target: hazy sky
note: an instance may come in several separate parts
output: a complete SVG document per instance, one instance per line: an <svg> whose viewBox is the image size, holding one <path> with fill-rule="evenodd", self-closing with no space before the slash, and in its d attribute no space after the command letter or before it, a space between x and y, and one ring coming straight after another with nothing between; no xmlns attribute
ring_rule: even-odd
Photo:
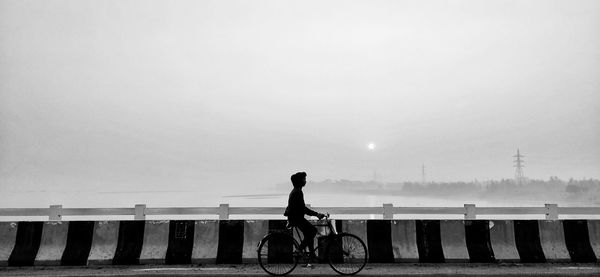
<svg viewBox="0 0 600 277"><path fill-rule="evenodd" d="M440 181L513 178L512 156L519 147L525 156L525 175L534 178L600 177L600 1L159 1L0 1L0 189L87 189L126 190L192 187L215 190L268 186L288 181L291 173L302 170L313 180L338 179L370 180L375 169L381 181L421 180L421 164L425 162L428 179ZM370 143L377 145L372 152L366 147Z"/></svg>

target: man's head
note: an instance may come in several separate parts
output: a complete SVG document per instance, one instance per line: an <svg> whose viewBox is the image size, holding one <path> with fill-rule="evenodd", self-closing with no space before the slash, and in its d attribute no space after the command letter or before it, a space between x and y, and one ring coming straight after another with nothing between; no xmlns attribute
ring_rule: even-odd
<svg viewBox="0 0 600 277"><path fill-rule="evenodd" d="M291 181L294 187L299 188L303 187L306 183L306 178L307 174L304 172L297 172L291 176Z"/></svg>

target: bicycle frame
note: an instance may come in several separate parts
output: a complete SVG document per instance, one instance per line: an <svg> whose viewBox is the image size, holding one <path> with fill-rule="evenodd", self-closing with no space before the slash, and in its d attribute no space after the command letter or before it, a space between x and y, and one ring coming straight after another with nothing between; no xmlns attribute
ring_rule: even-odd
<svg viewBox="0 0 600 277"><path fill-rule="evenodd" d="M318 227L327 227L329 230L328 236L327 234L326 237L331 235L335 236L339 234L335 225L335 219L330 219L327 215L325 222L326 220L326 224L313 224L313 226ZM301 241L303 238L303 234L301 234L299 228L295 226L291 227L295 230L297 236ZM319 247L315 247L312 252L316 252ZM300 249L301 252L310 252L304 249ZM328 240L327 238L324 242L325 242L329 241ZM320 247L320 242L319 245Z"/></svg>
<svg viewBox="0 0 600 277"><path fill-rule="evenodd" d="M352 275L361 271L367 263L367 248L363 241L355 235L338 231L336 227L336 222L327 215L324 221L317 221L313 226L327 228L327 233L320 232L322 239L318 239L318 245L312 251L308 251L306 247L299 249L299 241L304 239L303 235L299 228L295 226L286 226L285 230L273 230L263 238L257 247L258 260L261 267L266 272L275 276L281 276L286 275L293 271L299 262L306 262L308 265L312 259L311 255L319 251L319 256L316 261L323 262L328 262L333 270L342 275ZM264 247L269 240L275 245L279 245L284 247ZM272 259L275 257L287 257L291 260ZM270 251L275 251L275 256L271 256ZM292 251L288 244L294 244ZM352 247L346 249L346 243ZM333 249L331 245L336 245Z"/></svg>

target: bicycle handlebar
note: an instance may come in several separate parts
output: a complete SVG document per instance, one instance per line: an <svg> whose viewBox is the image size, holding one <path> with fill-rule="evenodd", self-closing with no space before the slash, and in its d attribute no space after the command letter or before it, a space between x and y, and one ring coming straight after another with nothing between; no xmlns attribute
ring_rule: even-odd
<svg viewBox="0 0 600 277"><path fill-rule="evenodd" d="M327 220L332 216L328 213L324 213L324 214L323 220Z"/></svg>

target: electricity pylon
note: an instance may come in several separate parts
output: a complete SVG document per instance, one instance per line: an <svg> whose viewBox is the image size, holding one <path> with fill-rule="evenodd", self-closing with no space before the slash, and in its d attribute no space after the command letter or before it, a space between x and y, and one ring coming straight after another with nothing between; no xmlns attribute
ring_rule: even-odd
<svg viewBox="0 0 600 277"><path fill-rule="evenodd" d="M521 155L519 149L517 149L517 154L513 157L517 159L515 161L514 159L515 175L515 182L517 185L521 185L525 182L525 178L523 170L524 166L524 160L520 159L526 156Z"/></svg>

